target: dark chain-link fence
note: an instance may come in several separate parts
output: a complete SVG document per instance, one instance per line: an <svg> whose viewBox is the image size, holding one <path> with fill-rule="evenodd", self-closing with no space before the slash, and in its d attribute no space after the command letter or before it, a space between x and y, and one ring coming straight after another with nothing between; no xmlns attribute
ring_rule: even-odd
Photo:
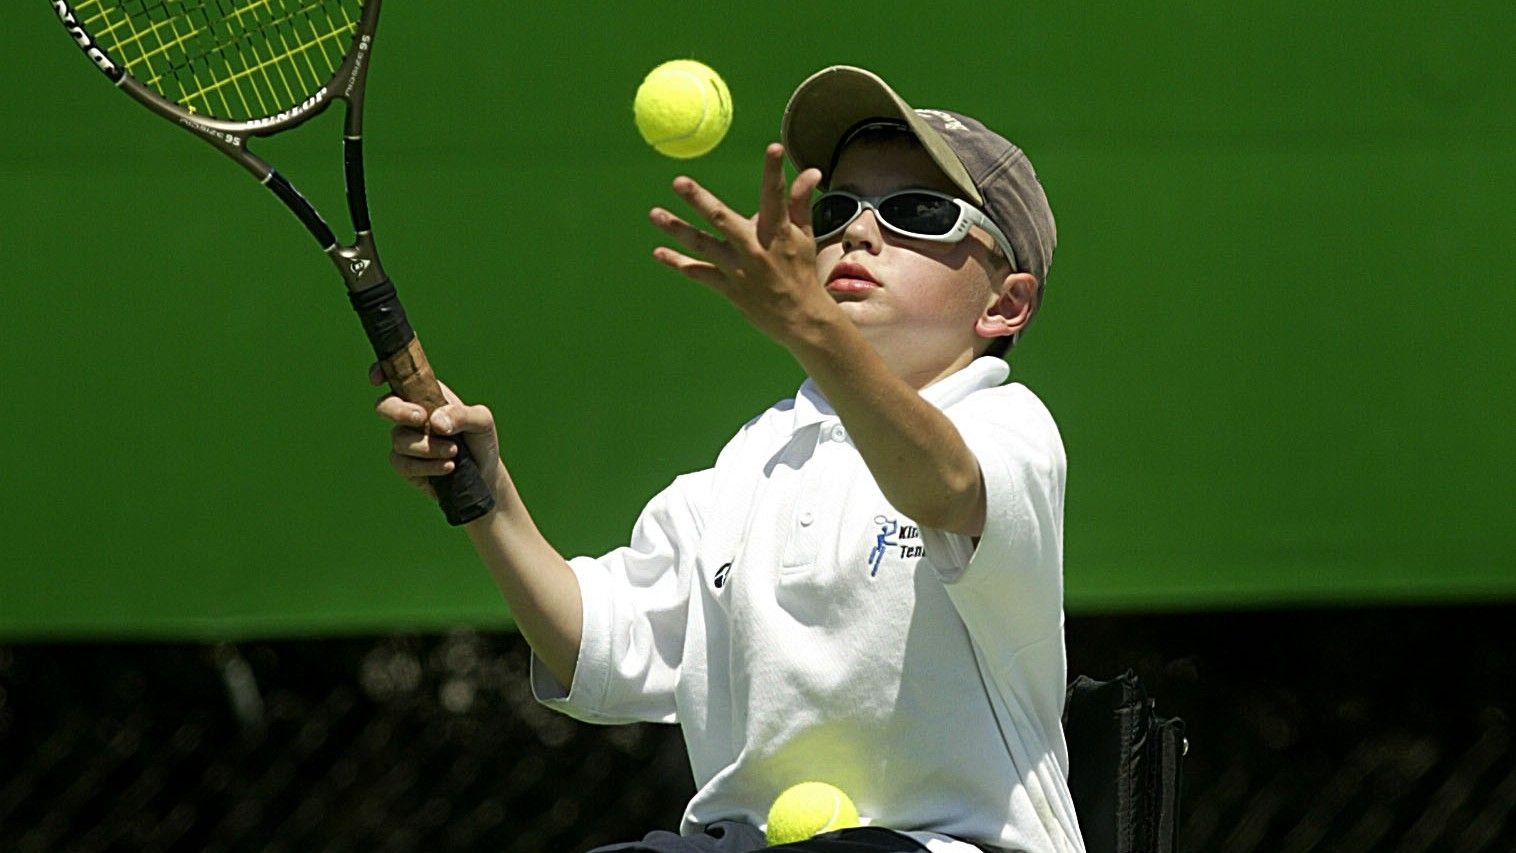
<svg viewBox="0 0 1516 853"><path fill-rule="evenodd" d="M592 727L546 711L530 699L524 645L516 635L461 631L444 635L220 644L40 644L0 646L0 850L573 851L675 825L692 786L677 729L659 726ZM1087 617L1068 620L1071 670L1105 678L1131 666L1145 679L1163 714L1185 717L1190 739L1181 839L1185 851L1516 851L1516 753L1511 744L1513 606Z"/></svg>

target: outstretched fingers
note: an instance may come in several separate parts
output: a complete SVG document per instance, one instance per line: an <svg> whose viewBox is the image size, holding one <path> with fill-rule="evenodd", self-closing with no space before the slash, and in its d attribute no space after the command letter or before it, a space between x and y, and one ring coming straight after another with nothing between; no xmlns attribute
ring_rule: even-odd
<svg viewBox="0 0 1516 853"><path fill-rule="evenodd" d="M687 176L680 176L673 181L674 191L700 214L702 218L731 243L738 244L749 244L752 240L752 225L749 219L734 211L712 193Z"/></svg>
<svg viewBox="0 0 1516 853"><path fill-rule="evenodd" d="M725 274L713 264L690 257L667 247L657 247L652 256L661 263L693 280L697 281L710 287L719 289L726 278Z"/></svg>
<svg viewBox="0 0 1516 853"><path fill-rule="evenodd" d="M765 148L761 190L757 213L750 218L742 216L689 176L678 176L673 182L673 189L716 233L710 233L658 206L648 211L651 222L677 241L686 251L661 246L652 253L657 261L691 279L722 291L752 276L755 269L762 267L776 240L792 245L798 228L808 242L811 233L810 196L822 179L817 169L805 169L792 184L786 180L784 165L785 149L774 142Z"/></svg>
<svg viewBox="0 0 1516 853"><path fill-rule="evenodd" d="M759 208L755 222L757 242L766 249L781 227L785 224L786 206L786 184L783 167L784 150L781 145L774 143L768 146L765 152Z"/></svg>
<svg viewBox="0 0 1516 853"><path fill-rule="evenodd" d="M732 250L730 245L691 225L664 208L653 208L648 216L653 223L688 249L716 263L730 263Z"/></svg>
<svg viewBox="0 0 1516 853"><path fill-rule="evenodd" d="M811 195L820 185L822 178L821 170L809 167L798 175L789 190L788 213L790 222L801 229L808 235L813 234L813 228L811 208Z"/></svg>
<svg viewBox="0 0 1516 853"><path fill-rule="evenodd" d="M663 208L653 208L648 216L652 222L690 250L712 260L701 260L667 247L658 247L653 253L656 260L691 279L712 287L718 287L727 278L720 265L730 266L735 262L733 245L696 228Z"/></svg>

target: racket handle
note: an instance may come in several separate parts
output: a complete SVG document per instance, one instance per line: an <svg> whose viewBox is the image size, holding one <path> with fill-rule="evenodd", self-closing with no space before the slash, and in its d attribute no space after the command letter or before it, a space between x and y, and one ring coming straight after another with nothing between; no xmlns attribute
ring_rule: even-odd
<svg viewBox="0 0 1516 853"><path fill-rule="evenodd" d="M447 402L416 336L410 325L391 281L387 279L379 284L348 295L362 323L392 390L404 400L423 406L429 413ZM473 457L461 435L454 439L457 452L453 458L454 470L447 475L429 478L449 525L461 525L483 516L495 506L494 497L481 476L477 461Z"/></svg>

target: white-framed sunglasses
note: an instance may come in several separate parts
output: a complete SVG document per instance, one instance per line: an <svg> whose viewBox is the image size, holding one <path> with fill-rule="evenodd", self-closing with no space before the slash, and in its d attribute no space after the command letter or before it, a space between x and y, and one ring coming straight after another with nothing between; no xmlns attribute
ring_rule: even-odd
<svg viewBox="0 0 1516 853"><path fill-rule="evenodd" d="M911 238L944 243L956 243L966 237L972 226L977 225L989 233L1005 254L1013 269L1019 270L1015 253L1003 232L981 211L965 201L936 191L920 189L906 189L874 197L865 197L839 190L827 191L812 206L813 231L818 242L831 238L842 231L866 209L873 210L879 223L893 232Z"/></svg>

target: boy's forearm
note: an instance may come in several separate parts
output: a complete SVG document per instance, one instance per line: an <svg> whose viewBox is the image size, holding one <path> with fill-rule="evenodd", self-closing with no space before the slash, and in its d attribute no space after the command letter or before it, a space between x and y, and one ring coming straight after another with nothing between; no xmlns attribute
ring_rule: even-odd
<svg viewBox="0 0 1516 853"><path fill-rule="evenodd" d="M843 314L838 313L809 321L788 346L837 413L887 499L903 513L924 526L976 536L983 531L985 499L979 464L955 427L941 411L927 401L903 379L896 375Z"/></svg>
<svg viewBox="0 0 1516 853"><path fill-rule="evenodd" d="M576 577L565 560L537 529L503 465L495 489L496 509L466 526L469 536L502 593L519 630L546 668L566 689L572 684L582 634L582 602Z"/></svg>

